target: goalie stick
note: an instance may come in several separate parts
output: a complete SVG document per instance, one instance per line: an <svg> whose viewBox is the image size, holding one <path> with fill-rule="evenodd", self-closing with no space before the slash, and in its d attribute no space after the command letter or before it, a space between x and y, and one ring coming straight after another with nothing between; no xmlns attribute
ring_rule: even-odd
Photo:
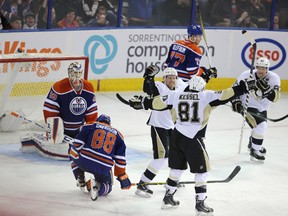
<svg viewBox="0 0 288 216"><path fill-rule="evenodd" d="M239 172L241 169L241 167L239 165L235 167L231 173L226 179L220 180L210 180L206 182L208 183L227 183L231 181ZM147 183L144 184L148 185L164 185L167 183L165 182L151 182ZM195 181L182 181L178 182L179 185L186 184L195 184ZM139 184L137 183L132 183L131 186L136 186Z"/></svg>
<svg viewBox="0 0 288 216"><path fill-rule="evenodd" d="M28 123L33 124L38 127L48 132L50 132L50 129L47 125L46 127L37 123L37 122L31 120L26 118L26 117L23 116L18 114L19 113L13 112L11 112L11 116L12 115L17 118L19 118ZM70 144L73 139L73 138L64 134L63 141L69 144Z"/></svg>
<svg viewBox="0 0 288 216"><path fill-rule="evenodd" d="M256 54L257 47L256 42L249 34L245 29L244 31L243 29L242 34L247 36L248 40L250 43L253 49L252 59L250 69L250 78L253 79L253 75L252 75L254 67L254 65ZM244 104L243 109L243 120L241 130L239 143L238 150L238 154L240 154L241 153L242 143L246 118L247 111L249 99L249 94L246 94L245 106Z"/></svg>

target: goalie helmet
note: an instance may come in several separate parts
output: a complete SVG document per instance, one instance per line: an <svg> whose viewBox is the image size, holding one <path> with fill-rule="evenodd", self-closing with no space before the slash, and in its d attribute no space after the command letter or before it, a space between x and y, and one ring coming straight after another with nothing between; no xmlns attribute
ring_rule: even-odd
<svg viewBox="0 0 288 216"><path fill-rule="evenodd" d="M105 123L109 125L111 124L111 120L109 116L104 114L101 114L97 119L96 121L99 122Z"/></svg>
<svg viewBox="0 0 288 216"><path fill-rule="evenodd" d="M270 67L270 63L268 59L263 57L261 57L257 60L256 65L256 67L264 67L268 69Z"/></svg>
<svg viewBox="0 0 288 216"><path fill-rule="evenodd" d="M193 76L188 82L189 90L200 92L204 90L206 85L206 83L202 77L198 76Z"/></svg>
<svg viewBox="0 0 288 216"><path fill-rule="evenodd" d="M76 80L80 80L83 72L83 69L81 64L77 62L73 62L75 63L71 63L68 68L68 77L74 82Z"/></svg>
<svg viewBox="0 0 288 216"><path fill-rule="evenodd" d="M187 30L188 36L189 37L191 37L193 35L202 35L202 30L200 26L201 25L192 25L190 26L189 26Z"/></svg>

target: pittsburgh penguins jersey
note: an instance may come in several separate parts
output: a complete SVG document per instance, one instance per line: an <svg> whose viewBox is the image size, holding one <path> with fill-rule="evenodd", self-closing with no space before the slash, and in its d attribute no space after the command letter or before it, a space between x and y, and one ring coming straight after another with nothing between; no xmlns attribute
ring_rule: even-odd
<svg viewBox="0 0 288 216"><path fill-rule="evenodd" d="M84 164L87 170L88 170L92 173L108 174L111 169L114 165L114 175L117 176L125 174L126 166L126 146L122 134L116 129L105 123L96 122L93 124L88 124L83 126L73 142L73 144L69 151L69 155L74 159L78 159L80 164Z"/></svg>
<svg viewBox="0 0 288 216"><path fill-rule="evenodd" d="M259 90L255 92L254 91L250 91L249 96L248 107L251 108L255 108L261 112L263 111L267 111L268 110L270 105L270 101L266 98L261 96L263 95L262 94ZM264 79L266 80L269 85L271 90L273 90L272 89L276 91L276 97L275 103L280 97L280 77L275 73L271 71L267 71L267 73ZM247 70L242 73L237 79L236 83L238 84L241 80L244 80L250 77L250 70ZM241 101L243 105L246 103L246 94L240 96ZM252 72L252 76L255 80L259 79L256 75L256 70L255 68Z"/></svg>
<svg viewBox="0 0 288 216"><path fill-rule="evenodd" d="M92 122L96 121L98 114L98 110L96 102L96 98L94 94L94 89L91 83L85 80L81 80L82 84L82 88L78 93L74 90L68 78L64 78L53 85L50 90L45 100L43 110L45 121L46 121L48 117L53 117L58 116L62 118L64 125L64 133L69 136L75 137L79 131L79 128L86 122Z"/></svg>
<svg viewBox="0 0 288 216"><path fill-rule="evenodd" d="M167 66L168 67L172 67L176 69L178 73L178 76L185 81L187 81L194 75L199 75L198 73L202 70L199 70L200 62L200 61L202 57L202 52L199 46L192 42L188 40L179 40L175 42L170 46L168 56L165 62Z"/></svg>
<svg viewBox="0 0 288 216"><path fill-rule="evenodd" d="M171 115L171 111L170 110L166 110L162 111L152 110L149 118L147 124L156 127L163 128L168 130L174 128L174 122ZM177 79L176 86L174 90L170 90L167 85L162 82L157 81L155 82L155 86L156 86L162 99L162 101L166 103L168 98L171 91L182 91L186 88L187 84L180 79Z"/></svg>
<svg viewBox="0 0 288 216"><path fill-rule="evenodd" d="M187 137L193 139L197 133L207 125L211 111L217 106L225 103L229 101L234 95L234 89L230 88L222 91L217 91L205 90L201 92L171 92L168 98L167 105L173 105L173 109L174 107L178 116L175 127L178 131Z"/></svg>

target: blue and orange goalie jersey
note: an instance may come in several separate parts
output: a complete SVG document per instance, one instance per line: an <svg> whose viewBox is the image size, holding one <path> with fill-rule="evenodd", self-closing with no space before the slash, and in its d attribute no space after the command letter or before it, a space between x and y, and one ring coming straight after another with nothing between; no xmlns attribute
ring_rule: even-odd
<svg viewBox="0 0 288 216"><path fill-rule="evenodd" d="M187 81L193 76L195 75L199 76L201 75L203 71L200 67L200 63L202 56L202 51L199 47L199 46L192 42L188 40L178 40L170 46L168 56L165 63L166 63L167 67L172 67L176 69L178 73L178 75L182 80Z"/></svg>
<svg viewBox="0 0 288 216"><path fill-rule="evenodd" d="M79 129L84 123L95 122L98 116L98 110L96 102L96 98L94 93L94 89L93 85L89 82L85 80L81 80L82 84L82 89L77 92L75 91L70 83L69 78L64 78L53 85L48 94L45 100L43 109L45 121L46 121L48 117L53 117L58 116L62 118L64 125L64 133L69 136L75 137L79 131Z"/></svg>
<svg viewBox="0 0 288 216"><path fill-rule="evenodd" d="M126 146L122 134L116 129L105 123L95 122L94 124L90 124L84 125L79 133L74 140L73 144L69 151L69 155L75 160L79 160L78 165L83 163L83 167L91 173L96 173L106 175L110 172L111 169L114 165L114 175L119 176L124 174L126 170Z"/></svg>

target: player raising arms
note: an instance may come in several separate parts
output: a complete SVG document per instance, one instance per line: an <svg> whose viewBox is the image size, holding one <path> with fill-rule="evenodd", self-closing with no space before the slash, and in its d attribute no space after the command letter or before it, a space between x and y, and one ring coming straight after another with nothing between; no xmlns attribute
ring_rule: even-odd
<svg viewBox="0 0 288 216"><path fill-rule="evenodd" d="M202 39L202 31L200 25L190 25L187 30L188 35L188 39L179 40L175 42L170 46L168 56L164 64L164 67L172 67L176 69L178 73L179 78L187 82L193 75L201 76L207 83L212 77L217 78L217 71L215 67L207 69L204 67L200 67L200 63L202 56L202 51L199 46Z"/></svg>
<svg viewBox="0 0 288 216"><path fill-rule="evenodd" d="M109 116L101 114L94 124L84 125L74 140L73 144L70 148L69 154L72 162L71 166L76 179L79 174L76 167L80 167L84 171L93 174L94 177L87 181L87 188L90 194L92 200L96 200L98 196L104 196L108 194L112 191L112 186L113 178L111 169L114 164L114 174L120 182L122 189L130 189L131 183L126 172L126 161L125 157L126 151L126 146L122 135L117 129L110 127L111 121ZM81 187L85 187L85 183L84 185Z"/></svg>
<svg viewBox="0 0 288 216"><path fill-rule="evenodd" d="M77 62L69 64L68 71L68 78L65 78L55 83L51 88L45 100L43 109L45 121L50 122L53 128L54 117L59 117L63 120L64 126L64 134L65 134L73 138L76 136L79 131L79 128L86 122L94 122L97 118L98 114L98 110L96 102L96 98L94 94L94 88L92 84L88 81L81 78L82 77L83 69L81 64Z"/></svg>
<svg viewBox="0 0 288 216"><path fill-rule="evenodd" d="M212 208L206 206L204 202L206 198L208 174L210 170L209 159L201 134L201 130L207 123L212 109L219 105L226 103L232 98L246 93L255 86L253 80L250 82L240 81L240 85L221 91L204 90L207 83L199 76L193 76L188 82L188 86L182 91L171 91L166 103L163 102L154 83L154 73L146 74L147 77L144 82L144 92L146 88L152 89L154 98L149 97L135 96L129 100L130 105L135 109L147 108L161 110L172 107L176 110L177 118L169 150L168 163L170 168L170 172L166 186L167 190L163 199L163 203L162 208L177 207L181 202L175 201L173 197L177 189L177 185L183 173L187 168L187 164L189 164L190 172L195 174L196 210L201 213L209 213L214 212Z"/></svg>
<svg viewBox="0 0 288 216"><path fill-rule="evenodd" d="M153 191L148 187L147 183L151 182L157 174L162 167L167 164L168 158L168 152L174 127L174 123L176 120L174 109L172 110L166 110L162 111L152 110L149 118L147 124L151 126L151 135L153 150L153 159L148 165L141 177L136 190L135 194L140 196L147 197L151 197ZM163 101L166 101L171 91L181 91L188 85L178 78L177 72L174 68L166 67L163 72L163 82L156 81L155 84L158 90ZM158 72L158 69L152 65L146 68L146 73L149 71L153 71ZM146 93L151 96L152 92L148 89L146 89Z"/></svg>
<svg viewBox="0 0 288 216"><path fill-rule="evenodd" d="M267 118L267 113L269 106L271 102L277 102L280 98L280 79L278 75L273 72L269 70L270 63L268 59L262 57L257 60L256 65L256 69L252 70L252 75L256 82L256 87L255 91L251 91L248 103L248 112L246 118L247 122L252 129L251 134L249 141L248 147L250 150L251 161L264 161L265 157L266 149L262 146L264 139L264 135L267 129L267 121L262 117ZM243 96L238 97L231 101L232 105L232 110L239 113L243 115L244 111L243 107L246 102L246 95L241 95ZM250 77L250 70L243 72L238 78L235 85L238 85L240 81ZM249 112L259 115L259 117L250 115Z"/></svg>

